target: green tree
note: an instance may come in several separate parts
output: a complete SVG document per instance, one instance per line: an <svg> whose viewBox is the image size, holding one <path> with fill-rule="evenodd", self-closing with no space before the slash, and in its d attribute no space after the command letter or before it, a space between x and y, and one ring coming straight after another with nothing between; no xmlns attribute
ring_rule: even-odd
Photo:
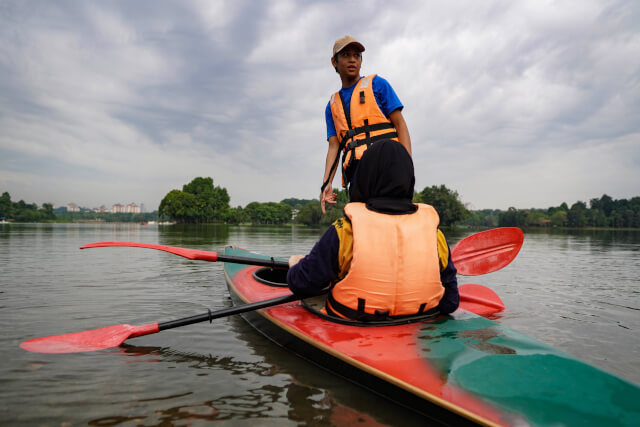
<svg viewBox="0 0 640 427"><path fill-rule="evenodd" d="M191 194L195 197L195 206L197 222L213 222L222 218L224 212L228 210L230 198L226 189L218 186L214 186L212 177L202 178L204 177L197 177L188 184L183 186L183 192Z"/></svg>
<svg viewBox="0 0 640 427"><path fill-rule="evenodd" d="M199 217L196 210L197 204L196 198L193 194L177 190L172 190L165 196L161 202L158 210L161 217L168 217L173 219L179 223L195 223Z"/></svg>
<svg viewBox="0 0 640 427"><path fill-rule="evenodd" d="M526 220L528 216L528 211L524 210L519 210L514 207L509 207L507 211L500 214L498 223L500 227L524 227L526 224Z"/></svg>
<svg viewBox="0 0 640 427"><path fill-rule="evenodd" d="M567 212L566 212L562 210L558 210L552 214L550 219L551 221L551 225L555 227L562 227L566 226L567 222Z"/></svg>
<svg viewBox="0 0 640 427"><path fill-rule="evenodd" d="M246 215L252 223L263 224L283 224L291 221L292 213L292 208L288 204L282 203L269 202L265 203L253 202L247 205L244 210Z"/></svg>
<svg viewBox="0 0 640 427"><path fill-rule="evenodd" d="M541 212L532 209L528 211L525 221L525 226L544 226L546 223L546 216Z"/></svg>
<svg viewBox="0 0 640 427"><path fill-rule="evenodd" d="M474 211L470 211L470 214L462 223L466 225L476 226L497 227L499 215L501 211L497 210L486 209L484 210Z"/></svg>
<svg viewBox="0 0 640 427"><path fill-rule="evenodd" d="M10 194L8 192L4 192L0 198L0 218L12 218L13 212L13 204L11 200Z"/></svg>
<svg viewBox="0 0 640 427"><path fill-rule="evenodd" d="M284 203L290 206L294 209L298 209L298 210L304 206L313 201L310 199L286 198L288 199L281 200L281 203Z"/></svg>
<svg viewBox="0 0 640 427"><path fill-rule="evenodd" d="M246 222L249 222L249 219L244 211L243 207L238 206L238 207L229 209L223 214L222 219L225 223L232 224L238 224Z"/></svg>
<svg viewBox="0 0 640 427"><path fill-rule="evenodd" d="M13 219L18 222L38 222L43 219L43 215L38 209L37 205L34 203L27 203L22 200L18 201L20 202L15 203L12 210L13 212Z"/></svg>
<svg viewBox="0 0 640 427"><path fill-rule="evenodd" d="M586 224L586 203L579 201L572 205L567 214L567 223L569 227L584 227Z"/></svg>
<svg viewBox="0 0 640 427"><path fill-rule="evenodd" d="M303 206L299 211L295 219L295 223L307 225L315 225L319 224L322 217L322 213L321 209L320 202L314 201Z"/></svg>
<svg viewBox="0 0 640 427"><path fill-rule="evenodd" d="M445 226L452 225L466 218L470 213L460 200L457 191L451 190L443 185L438 186L425 187L417 196L421 202L432 205L436 210L440 217L440 225Z"/></svg>
<svg viewBox="0 0 640 427"><path fill-rule="evenodd" d="M49 203L44 203L41 209L40 210L42 217L42 219L47 220L53 220L56 218L54 213L53 210L53 205Z"/></svg>
<svg viewBox="0 0 640 427"><path fill-rule="evenodd" d="M176 190L170 191L162 200L158 210L161 217L169 217L180 223L199 223L219 221L228 217L229 204L230 198L226 189L213 185L213 179L210 177L205 178L201 177L197 177L188 184L185 184L182 191Z"/></svg>

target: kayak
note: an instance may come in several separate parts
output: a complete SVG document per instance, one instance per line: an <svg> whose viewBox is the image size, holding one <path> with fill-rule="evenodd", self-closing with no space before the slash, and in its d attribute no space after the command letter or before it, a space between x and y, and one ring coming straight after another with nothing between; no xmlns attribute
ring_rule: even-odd
<svg viewBox="0 0 640 427"><path fill-rule="evenodd" d="M588 364L570 355L488 319L462 309L450 315L390 325L364 325L333 320L319 313L317 297L244 313L243 318L261 333L279 345L320 366L443 425L525 425L640 426L640 387ZM224 269L228 288L233 302L238 305L289 295L285 271L225 262ZM225 255L264 259L269 257L234 247L225 247Z"/></svg>

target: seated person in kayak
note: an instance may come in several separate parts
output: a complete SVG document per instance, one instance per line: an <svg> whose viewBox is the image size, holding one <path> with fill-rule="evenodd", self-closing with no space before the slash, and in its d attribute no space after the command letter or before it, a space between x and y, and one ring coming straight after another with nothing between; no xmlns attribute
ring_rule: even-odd
<svg viewBox="0 0 640 427"><path fill-rule="evenodd" d="M451 313L457 309L459 304L456 270L452 262L448 245L442 232L438 229L439 217L433 206L412 203L415 180L412 160L406 149L395 141L385 140L378 142L365 151L354 176L350 189L351 202L344 207L345 217L335 220L307 256L295 255L289 259L290 268L287 275L287 283L292 292L299 295L312 295L332 284L324 309L328 315L359 321L385 321L423 315Z"/></svg>

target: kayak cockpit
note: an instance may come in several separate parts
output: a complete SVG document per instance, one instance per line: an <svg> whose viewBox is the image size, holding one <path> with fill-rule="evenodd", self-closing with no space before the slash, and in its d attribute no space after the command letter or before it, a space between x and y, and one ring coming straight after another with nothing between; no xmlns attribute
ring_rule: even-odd
<svg viewBox="0 0 640 427"><path fill-rule="evenodd" d="M326 295L313 296L302 300L302 306L315 315L323 319L333 322L355 326L388 326L399 325L417 322L421 322L439 317L439 313L433 313L426 315L409 316L396 319L368 321L358 321L346 319L327 314L323 309L325 305ZM286 276L287 278L287 270L278 269L274 269L267 267L263 267L255 270L252 274L254 279L258 282L267 286L280 287L287 287Z"/></svg>
<svg viewBox="0 0 640 427"><path fill-rule="evenodd" d="M276 287L288 287L286 280L288 270L278 269L274 269L267 267L257 268L253 273L253 277L256 281L265 285Z"/></svg>

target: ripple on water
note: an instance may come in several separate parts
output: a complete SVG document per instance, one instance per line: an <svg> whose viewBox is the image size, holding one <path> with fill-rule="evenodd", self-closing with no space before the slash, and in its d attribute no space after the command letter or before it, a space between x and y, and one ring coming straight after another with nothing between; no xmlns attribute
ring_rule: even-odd
<svg viewBox="0 0 640 427"><path fill-rule="evenodd" d="M3 420L9 425L119 425L202 424L215 419L229 424L294 425L335 420L353 424L363 420L396 426L398 408L293 356L259 335L239 317L225 318L129 340L124 347L89 353L66 355L29 354L17 346L26 339L123 323L142 324L179 318L230 306L221 264L190 261L165 253L134 248L77 249L83 244L99 241L139 241L219 251L228 243L277 257L308 252L324 230L286 227L204 227L188 228L61 224L45 225L19 225L0 229L0 329L0 350L4 363L0 365L0 394L5 410ZM523 249L514 263L494 274L460 279L460 283L479 283L493 288L509 308L498 321L640 384L640 291L636 285L640 272L640 233L622 237L611 236L526 233ZM407 426L425 423L406 414ZM452 232L447 235L452 245L460 236Z"/></svg>

